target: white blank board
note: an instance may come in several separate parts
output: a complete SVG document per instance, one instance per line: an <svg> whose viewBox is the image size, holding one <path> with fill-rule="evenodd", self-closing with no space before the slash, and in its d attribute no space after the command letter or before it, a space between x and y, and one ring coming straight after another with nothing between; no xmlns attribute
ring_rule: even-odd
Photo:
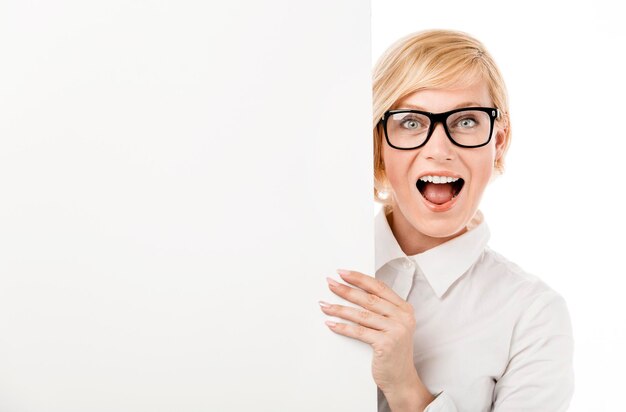
<svg viewBox="0 0 626 412"><path fill-rule="evenodd" d="M242 1L234 2L175 1L6 1L0 7L0 410L14 412L65 411L375 411L376 389L370 373L371 351L366 345L333 334L325 325L317 300L333 300L324 280L340 267L373 273L370 5L356 0L337 2Z"/></svg>

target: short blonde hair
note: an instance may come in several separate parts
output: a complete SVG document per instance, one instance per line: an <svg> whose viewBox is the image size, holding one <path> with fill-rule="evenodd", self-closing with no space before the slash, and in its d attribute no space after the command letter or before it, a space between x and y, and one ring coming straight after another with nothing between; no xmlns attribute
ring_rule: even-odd
<svg viewBox="0 0 626 412"><path fill-rule="evenodd" d="M504 156L510 144L510 125L508 96L503 78L492 57L478 40L462 32L446 30L429 30L411 34L398 40L378 59L373 71L373 119L375 200L387 206L391 206L392 198L387 198L379 192L388 190L390 186L386 176L382 153L384 134L380 121L385 111L389 110L402 99L419 90L430 88L441 88L469 86L480 80L486 80L492 102L502 112L498 122L504 122L505 130L505 138L503 155L495 164L496 171L501 174L504 170Z"/></svg>

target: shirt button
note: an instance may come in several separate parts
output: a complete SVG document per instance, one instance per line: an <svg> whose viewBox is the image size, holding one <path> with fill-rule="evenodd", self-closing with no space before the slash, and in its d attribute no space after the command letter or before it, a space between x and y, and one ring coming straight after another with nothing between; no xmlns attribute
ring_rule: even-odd
<svg viewBox="0 0 626 412"><path fill-rule="evenodd" d="M405 258L402 263L402 266L407 269L412 268L413 268L413 263L409 258Z"/></svg>

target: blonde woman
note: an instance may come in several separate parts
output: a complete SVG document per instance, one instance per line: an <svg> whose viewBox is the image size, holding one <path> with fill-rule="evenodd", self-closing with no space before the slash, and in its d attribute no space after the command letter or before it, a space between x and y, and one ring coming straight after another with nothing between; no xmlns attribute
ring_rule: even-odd
<svg viewBox="0 0 626 412"><path fill-rule="evenodd" d="M367 343L373 347L372 373L379 390L378 411L547 411L566 411L574 389L572 326L565 300L538 277L527 273L488 247L489 229L478 208L483 192L494 174L501 172L511 136L508 99L503 78L489 53L481 43L467 34L442 29L411 34L392 45L375 65L373 80L375 198L384 205L376 219L375 278L353 271L339 270L341 280L327 279L332 292L359 307L319 302L325 314L350 321L326 323L333 332Z"/></svg>

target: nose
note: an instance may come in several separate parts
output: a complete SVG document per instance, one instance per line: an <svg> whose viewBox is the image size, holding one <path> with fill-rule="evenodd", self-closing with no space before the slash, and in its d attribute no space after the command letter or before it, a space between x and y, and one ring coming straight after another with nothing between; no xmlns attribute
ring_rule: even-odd
<svg viewBox="0 0 626 412"><path fill-rule="evenodd" d="M422 147L421 154L428 159L441 161L448 160L452 160L454 157L454 146L446 134L443 124L437 123L430 138L424 147Z"/></svg>

